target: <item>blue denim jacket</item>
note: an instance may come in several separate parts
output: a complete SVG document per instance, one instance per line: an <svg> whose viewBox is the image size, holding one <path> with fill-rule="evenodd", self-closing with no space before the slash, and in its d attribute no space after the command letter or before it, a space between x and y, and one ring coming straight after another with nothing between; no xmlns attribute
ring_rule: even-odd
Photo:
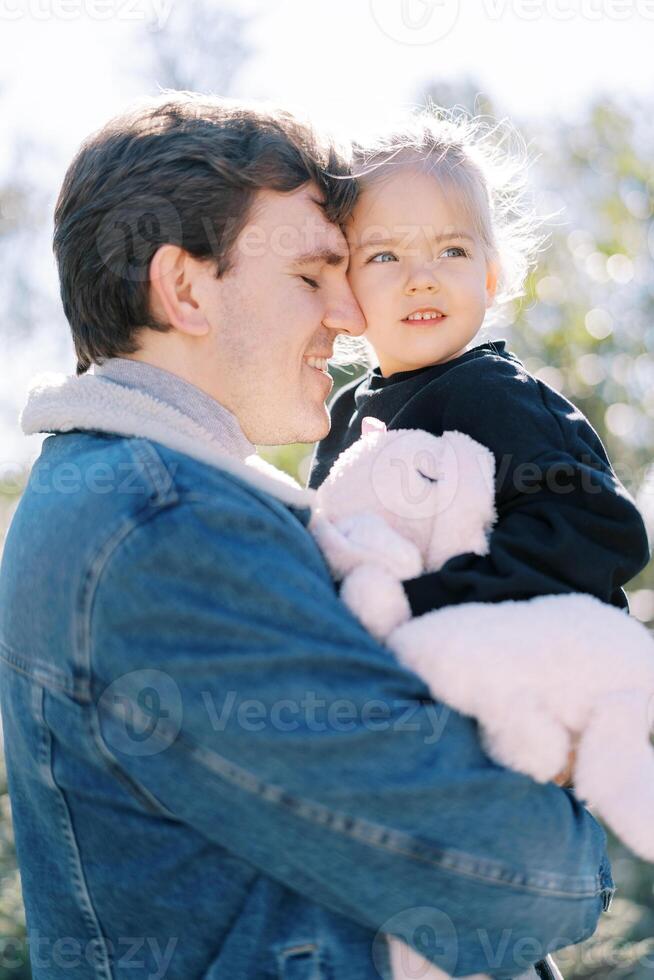
<svg viewBox="0 0 654 980"><path fill-rule="evenodd" d="M165 977L169 980L264 978L389 978L385 933L397 934L455 977L484 971L502 979L517 976L546 952L590 937L613 891L603 831L572 793L496 766L483 754L474 722L432 701L424 684L372 639L342 604L307 527L309 511L286 504L247 479L145 438L76 431L48 437L8 533L0 576L0 690L8 777L34 980Z"/></svg>

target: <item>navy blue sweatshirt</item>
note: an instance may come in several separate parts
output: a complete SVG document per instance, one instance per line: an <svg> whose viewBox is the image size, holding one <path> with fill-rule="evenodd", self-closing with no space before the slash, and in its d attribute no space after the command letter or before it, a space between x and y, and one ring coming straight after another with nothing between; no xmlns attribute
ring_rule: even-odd
<svg viewBox="0 0 654 980"><path fill-rule="evenodd" d="M528 373L521 361L500 340L481 345L448 362L383 377L378 367L339 391L331 404L332 427L329 435L316 446L308 485L315 488L321 484L338 455L360 437L362 419L368 415L385 422L389 429L423 429L437 436L450 429L464 432L493 451L496 464L495 490L498 519L491 536L489 554L483 556L467 553L450 559L440 570L403 583L414 616L448 605L475 601L490 602L572 592L588 593L620 608L629 608L622 587L650 561L647 533L640 513L613 470L599 436L581 412L563 396Z"/></svg>

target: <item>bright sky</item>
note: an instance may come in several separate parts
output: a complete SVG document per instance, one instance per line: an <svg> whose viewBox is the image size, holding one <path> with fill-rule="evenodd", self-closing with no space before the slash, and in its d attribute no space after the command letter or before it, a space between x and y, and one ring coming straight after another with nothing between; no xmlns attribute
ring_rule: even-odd
<svg viewBox="0 0 654 980"><path fill-rule="evenodd" d="M256 51L239 78L239 93L283 99L307 106L320 120L351 127L374 122L415 99L422 83L432 78L454 81L471 74L509 113L571 115L587 97L609 91L648 96L654 79L651 51L654 34L654 0L474 0L376 0L239 0L238 9L257 11L249 34ZM166 30L174 23L175 4L191 4L192 0L0 0L0 82L12 103L7 122L46 141L71 148L88 131L131 98L154 86L148 67L146 19ZM113 13L109 19L98 19L99 11ZM227 4L215 0L217 11Z"/></svg>
<svg viewBox="0 0 654 980"><path fill-rule="evenodd" d="M612 93L650 99L653 85L654 0L475 0L391 0L240 0L237 9L257 11L248 36L255 51L238 76L235 94L278 99L311 113L318 121L349 132L373 127L418 100L422 87L433 79L455 84L468 76L494 99L499 109L514 118L573 116L589 97ZM26 163L19 139L26 139L38 149L35 177L43 191L49 234L52 202L68 161L82 138L135 97L155 90L158 80L150 70L147 19L166 32L174 22L175 4L191 5L192 0L0 0L0 115L4 132L0 145L0 176ZM27 379L38 369L72 370L67 342L40 338L21 350L20 363L10 365L10 385L3 379L0 409L22 404ZM28 448L13 421L3 423L0 413L0 460L21 457ZM42 251L33 257L45 293L56 295L57 286L46 237ZM216 10L225 9L224 0L215 0ZM0 353L4 328L0 323Z"/></svg>

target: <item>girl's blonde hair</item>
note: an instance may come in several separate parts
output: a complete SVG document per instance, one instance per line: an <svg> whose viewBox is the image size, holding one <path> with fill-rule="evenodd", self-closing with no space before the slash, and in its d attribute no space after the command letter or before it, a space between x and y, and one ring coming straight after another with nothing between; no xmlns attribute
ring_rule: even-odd
<svg viewBox="0 0 654 980"><path fill-rule="evenodd" d="M353 142L351 146L352 171L361 192L392 175L396 167L417 166L434 176L446 191L455 190L460 204L481 242L487 260L497 263L499 275L495 302L484 322L484 328L502 320L503 306L524 294L525 279L548 238L541 231L543 217L537 215L527 188L528 170L532 163L526 142L507 120L497 122L483 116L475 116L460 107L446 109L430 102L423 109L416 111L402 124L382 132L368 140ZM340 337L342 354L351 357L356 352L355 363L370 362L370 348L367 342L353 344L351 338L343 345ZM361 357L364 347L368 356Z"/></svg>

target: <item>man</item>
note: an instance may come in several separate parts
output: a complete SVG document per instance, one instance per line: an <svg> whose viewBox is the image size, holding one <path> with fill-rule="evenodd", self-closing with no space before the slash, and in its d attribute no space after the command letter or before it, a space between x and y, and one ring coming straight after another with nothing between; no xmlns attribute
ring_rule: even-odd
<svg viewBox="0 0 654 980"><path fill-rule="evenodd" d="M253 458L254 445L317 441L330 429L325 400L332 384L323 367L338 334L360 335L365 325L346 281L347 249L340 227L357 195L343 162L304 125L285 113L188 95L168 95L112 122L84 144L66 176L55 214L55 245L63 301L78 355L78 378L50 379L34 389L23 417L25 431L50 431L8 535L0 580L1 691L8 774L34 978L115 978L390 977L386 933L395 934L451 975L518 976L546 952L590 936L613 891L603 831L571 794L493 765L481 750L474 723L433 702L424 684L375 643L342 605L307 528L310 494Z"/></svg>

